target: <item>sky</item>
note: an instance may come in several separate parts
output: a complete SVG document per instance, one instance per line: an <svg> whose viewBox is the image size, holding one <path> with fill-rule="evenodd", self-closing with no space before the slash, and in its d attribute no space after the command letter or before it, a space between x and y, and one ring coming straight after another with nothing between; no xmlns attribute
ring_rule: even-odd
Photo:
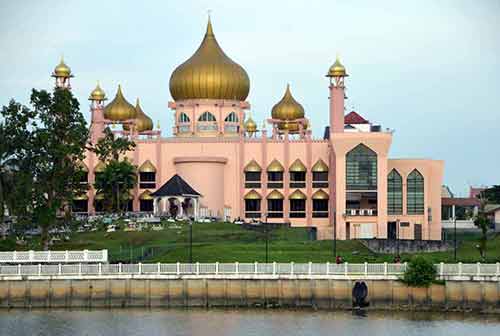
<svg viewBox="0 0 500 336"><path fill-rule="evenodd" d="M156 122L160 122L164 136L170 136L174 113L166 107L170 100L169 79L172 71L196 50L204 35L209 10L217 39L226 54L246 69L251 81L249 100L253 118L259 122L270 116L271 107L280 100L289 82L294 96L304 107L313 127L314 137L320 138L328 121L328 80L324 76L338 54L350 75L346 81L348 99L346 103L347 112L354 109L368 120L394 130L390 158L432 158L446 161L444 181L457 195L466 195L469 186L500 184L500 0L469 1L375 1L347 0L272 1L206 0L192 1L32 0L16 1L0 0L0 107L13 98L28 105L31 88L50 89L54 86L50 74L62 55L76 77L72 79L73 91L81 103L81 111L89 119L88 96L98 80L110 99L115 96L118 83L122 85L125 97L132 103L139 97L144 111Z"/></svg>

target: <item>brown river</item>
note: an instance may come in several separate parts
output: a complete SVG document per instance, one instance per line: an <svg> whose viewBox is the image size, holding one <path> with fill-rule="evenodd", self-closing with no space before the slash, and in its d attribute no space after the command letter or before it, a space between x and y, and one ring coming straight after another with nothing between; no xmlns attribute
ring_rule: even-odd
<svg viewBox="0 0 500 336"><path fill-rule="evenodd" d="M233 309L235 310L171 309L166 310L121 309L113 310L0 310L0 336L34 335L55 336L105 335L114 336L143 335L151 336L160 335L249 336L280 335L347 335L380 336L420 335L431 336L438 335L449 336L474 335L489 336L500 335L500 316L456 313L418 313L370 311L362 316L344 311L275 310Z"/></svg>

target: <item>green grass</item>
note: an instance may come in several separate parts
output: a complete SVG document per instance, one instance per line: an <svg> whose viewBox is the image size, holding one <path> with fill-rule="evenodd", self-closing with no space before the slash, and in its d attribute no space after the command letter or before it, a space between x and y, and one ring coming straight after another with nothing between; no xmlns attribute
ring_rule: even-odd
<svg viewBox="0 0 500 336"><path fill-rule="evenodd" d="M109 233L101 232L73 233L69 242L63 242L50 248L54 250L79 249L108 249L110 261L157 262L189 262L189 226L184 223L178 228L170 228L160 231L125 232L121 231ZM193 262L265 262L266 234L261 231L245 229L237 225L226 223L195 223L193 227ZM284 262L333 262L333 241L309 241L307 228L279 228L269 232L269 261ZM356 240L337 241L337 252L345 261L353 263L365 262L392 262L394 255L373 253ZM458 252L458 260L464 262L479 262L479 253L475 246L478 242L478 236L460 236L461 243ZM488 241L487 262L500 261L500 236L496 235ZM453 251L446 252L426 253L418 254L435 262L454 262ZM409 260L413 255L403 254L402 259ZM0 248L13 245L5 243Z"/></svg>

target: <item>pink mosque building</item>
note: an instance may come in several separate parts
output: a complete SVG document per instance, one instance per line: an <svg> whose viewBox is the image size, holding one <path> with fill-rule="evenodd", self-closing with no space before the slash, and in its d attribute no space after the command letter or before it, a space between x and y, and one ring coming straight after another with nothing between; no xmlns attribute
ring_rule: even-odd
<svg viewBox="0 0 500 336"><path fill-rule="evenodd" d="M387 238L441 240L441 191L444 161L424 159L389 159L388 154L392 141L392 132L382 130L380 126L372 124L355 112L344 114L345 85L348 74L338 58L327 72L329 96L329 124L322 139L313 139L305 109L293 97L289 86L281 99L272 109L270 118L259 128L250 115L250 103L246 101L250 88L249 78L245 70L226 55L217 42L209 19L205 36L194 55L175 69L170 78L170 90L173 101L167 104L176 117L171 137L162 137L159 128L154 129L152 121L141 108L138 100L134 107L127 101L120 86L114 99L106 105L106 95L99 85L91 92L91 141L96 142L108 125L122 125L115 133L133 138L137 146L128 156L138 169L138 184L130 196L129 210L168 215L176 204L175 216L214 217L230 220L240 218L246 221L257 220L300 227L315 227L319 239ZM92 214L102 210L103 197L95 192L91 185L88 194L75 200L74 209ZM90 151L84 161L90 186L104 166ZM62 60L53 73L57 86L70 88L71 70Z"/></svg>

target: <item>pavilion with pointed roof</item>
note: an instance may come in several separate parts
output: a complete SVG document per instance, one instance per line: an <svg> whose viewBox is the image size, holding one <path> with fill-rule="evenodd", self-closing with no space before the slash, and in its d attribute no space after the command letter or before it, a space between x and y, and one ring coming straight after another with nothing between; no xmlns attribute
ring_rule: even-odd
<svg viewBox="0 0 500 336"><path fill-rule="evenodd" d="M187 217L197 219L199 211L199 199L202 195L190 186L182 177L176 174L150 195L153 197L154 211L155 215L167 215L174 218L178 217L182 218Z"/></svg>

